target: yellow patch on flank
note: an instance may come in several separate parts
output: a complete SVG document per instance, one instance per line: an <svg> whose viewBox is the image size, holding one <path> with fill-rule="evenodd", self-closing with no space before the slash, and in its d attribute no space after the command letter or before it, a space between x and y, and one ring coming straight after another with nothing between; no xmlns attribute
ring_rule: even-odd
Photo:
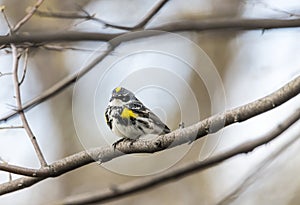
<svg viewBox="0 0 300 205"><path fill-rule="evenodd" d="M131 117L135 118L139 116L136 114L131 110L127 108L124 108L121 114L122 119L123 118L128 119Z"/></svg>
<svg viewBox="0 0 300 205"><path fill-rule="evenodd" d="M114 90L118 93L121 89L121 87L118 87Z"/></svg>

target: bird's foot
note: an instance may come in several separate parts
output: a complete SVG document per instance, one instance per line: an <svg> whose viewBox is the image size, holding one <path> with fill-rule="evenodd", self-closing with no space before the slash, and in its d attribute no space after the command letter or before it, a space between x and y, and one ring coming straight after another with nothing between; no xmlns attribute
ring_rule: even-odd
<svg viewBox="0 0 300 205"><path fill-rule="evenodd" d="M113 148L116 149L117 144L119 144L121 142L126 140L128 138L122 138L112 144Z"/></svg>
<svg viewBox="0 0 300 205"><path fill-rule="evenodd" d="M136 140L137 139L123 138L117 141L112 144L113 148L116 149L117 144L119 144L121 142L126 141L130 141L130 145L134 145L133 144Z"/></svg>

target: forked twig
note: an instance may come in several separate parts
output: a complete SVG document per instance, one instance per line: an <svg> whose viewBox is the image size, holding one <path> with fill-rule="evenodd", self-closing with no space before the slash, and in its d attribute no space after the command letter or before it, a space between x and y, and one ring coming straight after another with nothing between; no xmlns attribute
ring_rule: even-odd
<svg viewBox="0 0 300 205"><path fill-rule="evenodd" d="M21 110L22 110L22 105L20 89L20 85L18 77L19 57L20 57L16 47L15 45L11 44L13 60L13 78L15 91L15 95L18 109ZM45 159L43 155L35 137L30 127L23 111L19 112L20 117L25 130L30 139L33 146L40 162L41 166L43 167L47 166L46 160Z"/></svg>

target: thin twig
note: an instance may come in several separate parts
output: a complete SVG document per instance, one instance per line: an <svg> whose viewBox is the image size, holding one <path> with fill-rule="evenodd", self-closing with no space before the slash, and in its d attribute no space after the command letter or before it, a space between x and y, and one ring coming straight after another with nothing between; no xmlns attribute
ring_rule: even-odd
<svg viewBox="0 0 300 205"><path fill-rule="evenodd" d="M71 204L75 205L96 203L105 202L111 200L115 200L120 198L126 196L149 189L168 182L177 181L181 178L185 177L194 173L200 173L198 172L217 165L226 160L241 154L252 152L256 148L260 146L264 145L270 142L276 138L280 135L296 122L300 119L300 111L299 109L274 129L270 131L263 136L257 139L243 143L232 149L221 153L211 157L203 161L196 162L192 163L188 163L182 166L171 169L155 176L137 180L126 183L122 185L118 185L113 188L106 189L94 192L83 194L77 196L73 196L66 199L58 204Z"/></svg>
<svg viewBox="0 0 300 205"><path fill-rule="evenodd" d="M39 10L35 12L35 14L41 17L57 18L68 19L81 19L90 20L102 23L102 24L106 24L105 21L102 20L98 18L96 18L94 14L90 14L84 10L83 9L81 10L85 13L84 14L80 14L77 12L62 12L44 11L39 11Z"/></svg>
<svg viewBox="0 0 300 205"><path fill-rule="evenodd" d="M90 70L96 65L113 51L114 47L112 46L108 46L108 49L104 51L101 55L96 58L88 65L76 73L69 76L68 76L51 87L45 91L37 97L28 102L23 105L21 109L18 108L10 113L3 117L0 121L5 121L9 118L13 117L14 116L21 111L24 111L33 107L41 103L60 92L70 85L76 82L76 80L80 78L86 73Z"/></svg>
<svg viewBox="0 0 300 205"><path fill-rule="evenodd" d="M86 14L82 15L83 14L78 14L78 12L59 12L47 11L43 11L39 10L35 12L35 15L37 15L41 17L46 17L57 18L74 19L85 19L89 20L92 19L93 15Z"/></svg>
<svg viewBox="0 0 300 205"><path fill-rule="evenodd" d="M11 44L13 60L13 78L15 91L15 95L18 109L21 110L22 110L22 105L20 90L18 76L19 56L17 49L15 45ZM30 127L23 111L21 111L19 114L23 125L25 129L27 134L29 137L37 155L41 165L43 167L47 166L47 164L39 146L35 137Z"/></svg>
<svg viewBox="0 0 300 205"><path fill-rule="evenodd" d="M60 18L71 19L80 19L91 20L96 21L102 24L106 27L130 31L136 30L143 29L146 24L152 19L154 15L156 15L161 8L169 1L167 0L162 0L154 6L142 19L141 21L134 26L123 26L115 24L109 23L101 19L95 17L95 14L90 14L80 6L77 7L85 14L80 14L77 12L63 12L43 11L36 11L35 14L40 16L43 17Z"/></svg>
<svg viewBox="0 0 300 205"><path fill-rule="evenodd" d="M17 129L24 128L24 126L3 126L1 127L0 125L0 130L13 129Z"/></svg>
<svg viewBox="0 0 300 205"><path fill-rule="evenodd" d="M23 68L23 73L21 79L19 83L19 86L21 86L21 85L24 81L27 69L28 57L28 48L26 48L25 51L24 61Z"/></svg>
<svg viewBox="0 0 300 205"><path fill-rule="evenodd" d="M12 30L13 32L14 33L18 31L21 27L22 26L28 21L30 20L30 19L34 14L40 6L44 1L45 0L37 0L36 4L28 10L28 11L27 15L26 15L14 26Z"/></svg>
<svg viewBox="0 0 300 205"><path fill-rule="evenodd" d="M102 51L95 50L93 49L79 48L67 46L61 45L51 45L47 44L49 45L43 45L39 46L39 47L49 50L60 51L71 50L76 51L91 52L104 52Z"/></svg>
<svg viewBox="0 0 300 205"><path fill-rule="evenodd" d="M10 24L9 21L5 12L5 6L1 6L0 9L0 10L2 13L6 23L9 29L9 30L11 34L12 28Z"/></svg>
<svg viewBox="0 0 300 205"><path fill-rule="evenodd" d="M137 24L137 25L132 28L133 29L140 29L144 28L149 21L162 9L169 0L162 0L152 8L149 13L145 16L144 17L141 21L141 22Z"/></svg>
<svg viewBox="0 0 300 205"><path fill-rule="evenodd" d="M12 73L11 72L5 73L0 72L0 77L12 75Z"/></svg>
<svg viewBox="0 0 300 205"><path fill-rule="evenodd" d="M106 22L103 20L99 21L102 23L104 23L105 26L108 27L124 30L131 31L135 31L144 29L147 23L152 19L154 15L156 15L159 11L169 0L162 0L152 8L142 19L139 23L134 26L122 26L115 24Z"/></svg>
<svg viewBox="0 0 300 205"><path fill-rule="evenodd" d="M216 132L224 127L238 122L242 122L260 114L264 113L276 107L289 100L300 93L300 77L297 78L285 85L280 89L265 97L250 103L217 115L212 116L193 125L188 127L176 130L166 135L162 135L152 140L138 140L135 142L122 142L117 145L117 151L111 146L95 148L72 155L57 161L46 167L39 169L30 169L8 165L0 164L0 170L28 176L36 176L34 177L25 177L15 180L10 183L5 183L0 186L0 195L22 189L32 185L49 177L56 177L63 174L80 167L93 162L97 160L103 163L109 161L126 153L151 153L156 152L186 143L190 142L203 137L210 133ZM297 114L300 114L299 110L297 110Z"/></svg>

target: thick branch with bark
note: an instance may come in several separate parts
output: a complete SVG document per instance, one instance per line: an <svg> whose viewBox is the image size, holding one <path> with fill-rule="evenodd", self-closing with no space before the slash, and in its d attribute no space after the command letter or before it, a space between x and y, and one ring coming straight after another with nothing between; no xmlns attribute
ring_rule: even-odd
<svg viewBox="0 0 300 205"><path fill-rule="evenodd" d="M103 163L125 154L134 153L151 153L156 152L190 142L203 137L210 133L214 133L228 125L235 123L244 121L275 108L294 97L300 93L300 76L299 76L276 91L265 97L250 103L228 111L210 117L189 127L176 130L168 134L160 136L151 140L139 140L133 143L129 142L120 142L117 146L115 151L112 146L96 148L78 153L57 161L47 167L39 169L30 169L19 167L11 167L5 163L0 164L0 169L14 173L30 176L33 177L25 177L5 183L0 186L0 194L3 194L15 191L32 185L49 177L55 177L95 161L95 160Z"/></svg>
<svg viewBox="0 0 300 205"><path fill-rule="evenodd" d="M189 175L209 168L215 166L224 161L235 156L253 151L256 148L269 142L277 137L285 131L296 122L300 119L300 112L299 108L296 112L271 131L258 139L246 142L240 145L235 148L216 155L205 160L199 162L189 163L180 167L174 168L152 177L149 177L145 179L140 179L126 183L122 185L116 186L107 189L85 194L81 194L77 196L70 197L59 203L61 204L87 204L99 202L103 202L111 200L115 200L122 197L127 196L131 194L143 191L168 182L177 181L181 178Z"/></svg>

